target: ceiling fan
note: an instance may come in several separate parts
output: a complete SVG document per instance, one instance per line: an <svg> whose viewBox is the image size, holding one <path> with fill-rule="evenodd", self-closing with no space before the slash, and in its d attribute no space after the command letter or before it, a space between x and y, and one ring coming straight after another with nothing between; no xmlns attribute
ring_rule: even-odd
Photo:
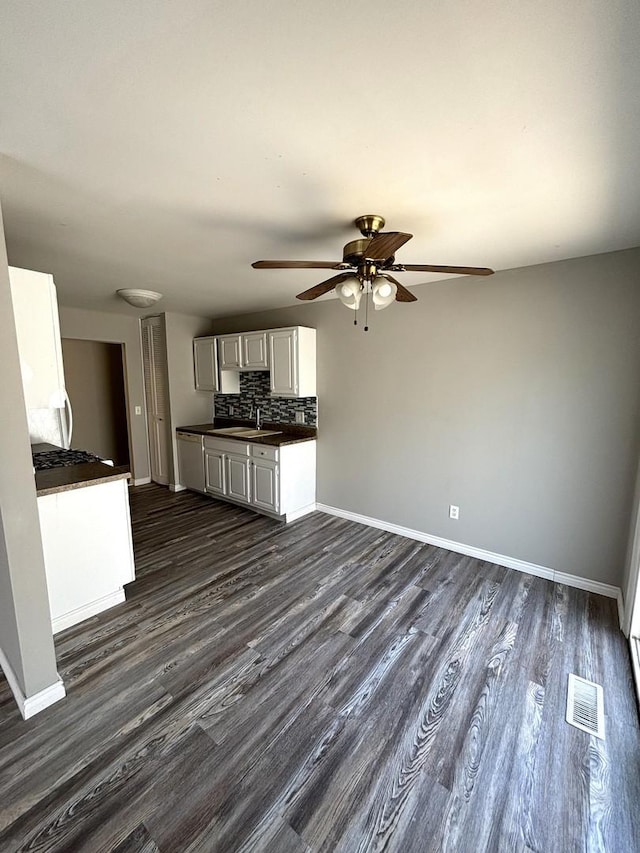
<svg viewBox="0 0 640 853"><path fill-rule="evenodd" d="M305 261L263 260L253 262L252 267L259 269L338 269L340 273L296 295L299 300L313 300L335 289L342 303L353 310L358 311L362 296L366 296L365 308L368 312L369 293L376 311L385 308L395 300L399 302L412 302L418 299L394 277L390 272L423 272L486 276L494 273L490 268L442 265L396 264L395 252L413 237L411 233L381 231L385 224L384 217L377 215L366 215L355 218L355 224L362 234L362 238L351 241L344 246L342 261ZM365 320L365 332L369 328Z"/></svg>

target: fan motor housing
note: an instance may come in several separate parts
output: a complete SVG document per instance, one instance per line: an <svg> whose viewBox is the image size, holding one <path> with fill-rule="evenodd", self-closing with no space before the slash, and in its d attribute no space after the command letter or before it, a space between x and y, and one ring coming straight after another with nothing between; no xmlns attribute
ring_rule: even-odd
<svg viewBox="0 0 640 853"><path fill-rule="evenodd" d="M370 244L370 239L359 239L348 242L344 247L343 252L343 262L353 266L357 266L363 258L366 248Z"/></svg>

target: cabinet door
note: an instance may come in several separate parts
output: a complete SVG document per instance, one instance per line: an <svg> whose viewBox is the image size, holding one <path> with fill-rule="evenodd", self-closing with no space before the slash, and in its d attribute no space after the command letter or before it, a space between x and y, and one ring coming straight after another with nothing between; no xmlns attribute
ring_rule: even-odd
<svg viewBox="0 0 640 853"><path fill-rule="evenodd" d="M225 453L210 449L205 449L205 488L208 493L226 495L225 464Z"/></svg>
<svg viewBox="0 0 640 853"><path fill-rule="evenodd" d="M211 337L197 338L193 340L195 386L196 390L213 392L218 391L217 362L215 342L215 338Z"/></svg>
<svg viewBox="0 0 640 853"><path fill-rule="evenodd" d="M267 337L266 332L242 334L242 365L244 369L250 369L255 370L268 368L268 360Z"/></svg>
<svg viewBox="0 0 640 853"><path fill-rule="evenodd" d="M297 346L297 334L295 329L269 331L270 382L272 394L284 396L294 396L298 395Z"/></svg>
<svg viewBox="0 0 640 853"><path fill-rule="evenodd" d="M262 460L258 461L253 460L251 465L252 473L252 498L251 503L257 507L274 512L278 512L279 506L279 484L278 479L279 467L277 462L267 461Z"/></svg>
<svg viewBox="0 0 640 853"><path fill-rule="evenodd" d="M227 496L239 501L249 503L250 499L250 484L249 480L250 460L246 457L227 455L226 462L227 487L226 492Z"/></svg>
<svg viewBox="0 0 640 853"><path fill-rule="evenodd" d="M241 335L218 336L218 352L221 369L237 369L241 367Z"/></svg>

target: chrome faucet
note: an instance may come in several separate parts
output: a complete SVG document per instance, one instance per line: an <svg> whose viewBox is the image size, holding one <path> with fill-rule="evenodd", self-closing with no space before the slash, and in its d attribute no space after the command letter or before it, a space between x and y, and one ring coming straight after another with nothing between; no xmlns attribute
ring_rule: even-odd
<svg viewBox="0 0 640 853"><path fill-rule="evenodd" d="M261 413L260 408L256 408L255 414L256 418L256 429L259 430L261 429Z"/></svg>

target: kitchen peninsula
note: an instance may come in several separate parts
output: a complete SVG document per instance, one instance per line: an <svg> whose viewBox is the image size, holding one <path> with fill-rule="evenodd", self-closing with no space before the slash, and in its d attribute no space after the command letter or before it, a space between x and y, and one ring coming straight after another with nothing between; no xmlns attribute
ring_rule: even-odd
<svg viewBox="0 0 640 853"><path fill-rule="evenodd" d="M125 600L124 585L134 580L135 575L128 494L128 468L116 468L98 460L36 470L35 479L53 632L57 633ZM36 463L38 455L60 450L53 445L35 444L32 449Z"/></svg>

